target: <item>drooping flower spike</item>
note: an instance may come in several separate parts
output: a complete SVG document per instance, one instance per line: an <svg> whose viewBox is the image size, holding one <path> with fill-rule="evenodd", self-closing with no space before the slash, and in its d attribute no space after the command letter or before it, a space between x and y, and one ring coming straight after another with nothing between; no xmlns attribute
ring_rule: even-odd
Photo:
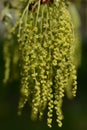
<svg viewBox="0 0 87 130"><path fill-rule="evenodd" d="M18 34L19 50L20 75L21 79L20 81L21 83L21 95L19 103L19 111L20 113L22 109L28 100L32 108L31 117L32 119L41 118L43 117L44 111L45 108L48 107L47 118L47 123L49 127L52 127L52 123L53 111L54 109L56 112L57 118L56 120L58 124L59 127L61 127L63 118L62 109L63 98L66 92L69 97L71 97L76 96L77 84L76 66L75 65L73 56L74 56L75 43L74 25L73 25L71 16L68 10L67 4L67 0L55 0L50 4L47 3L42 5L40 0L35 2L29 10L30 5L34 2L34 0L30 0L26 3L26 7L25 7L21 16L18 24L19 28ZM47 0L43 0L42 3L45 3L43 2Z"/></svg>

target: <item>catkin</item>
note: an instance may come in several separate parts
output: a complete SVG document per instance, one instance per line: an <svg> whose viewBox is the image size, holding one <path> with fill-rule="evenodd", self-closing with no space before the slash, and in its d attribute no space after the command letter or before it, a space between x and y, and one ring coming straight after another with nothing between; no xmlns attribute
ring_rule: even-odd
<svg viewBox="0 0 87 130"><path fill-rule="evenodd" d="M32 109L31 116L32 119L41 118L44 112L44 108L48 107L47 118L47 123L49 127L52 127L52 123L53 111L54 109L56 112L57 118L56 120L60 128L62 125L63 116L62 111L62 107L63 99L65 92L71 97L76 95L77 83L76 68L74 63L73 52L74 54L73 48L74 50L76 46L74 30L72 19L69 12L67 7L67 3L63 0L59 0L61 1L55 1L52 5L48 4L42 4L41 6L40 1L36 1L36 9L33 9L34 7L33 5L32 9L33 10L29 10L29 6L32 2L28 2L26 7L25 8L19 21L18 41L19 43L19 53L20 73L21 81L20 79L21 85L21 95L19 103L19 113L27 101L29 101L31 105Z"/></svg>

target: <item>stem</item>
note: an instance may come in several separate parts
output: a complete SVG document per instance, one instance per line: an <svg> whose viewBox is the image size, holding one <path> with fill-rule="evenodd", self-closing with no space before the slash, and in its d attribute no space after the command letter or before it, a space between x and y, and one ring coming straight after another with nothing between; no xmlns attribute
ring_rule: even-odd
<svg viewBox="0 0 87 130"><path fill-rule="evenodd" d="M36 19L36 26L38 22L39 11L40 9L40 0L38 2L38 7Z"/></svg>

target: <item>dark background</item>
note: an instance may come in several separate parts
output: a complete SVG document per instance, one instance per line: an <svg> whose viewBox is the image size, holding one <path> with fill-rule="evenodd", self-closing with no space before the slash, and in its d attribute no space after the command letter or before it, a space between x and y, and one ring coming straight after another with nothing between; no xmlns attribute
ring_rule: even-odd
<svg viewBox="0 0 87 130"><path fill-rule="evenodd" d="M61 128L58 127L54 120L55 120L55 116L54 115L53 122L53 127L50 129L55 130L59 129L62 130L87 130L87 33L86 35L87 30L86 28L87 12L85 12L85 11L87 7L87 3L84 1L83 1L79 9L82 24L81 27L82 45L82 52L81 50L82 55L81 64L79 68L78 69L78 85L77 96L75 99L71 100L67 99L67 97L65 96L63 104L63 115L64 113L63 127ZM19 98L19 82L17 81L12 82L7 84L7 86L3 86L2 81L4 68L4 64L2 50L2 46L3 40L1 34L0 37L0 130L36 130L49 130L49 129L46 123L46 117L45 115L42 121L31 121L30 116L30 109L26 103L26 105L21 116L18 116L17 113L17 109ZM1 31L2 27L0 24L0 29Z"/></svg>

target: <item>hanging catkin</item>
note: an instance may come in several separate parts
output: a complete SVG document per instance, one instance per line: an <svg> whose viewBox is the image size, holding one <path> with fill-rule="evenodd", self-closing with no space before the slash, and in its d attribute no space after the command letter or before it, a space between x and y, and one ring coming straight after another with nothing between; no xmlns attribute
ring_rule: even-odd
<svg viewBox="0 0 87 130"><path fill-rule="evenodd" d="M29 101L31 105L32 109L31 115L31 119L42 118L43 113L46 106L48 107L47 118L47 123L49 127L52 127L52 122L53 110L57 111L56 112L57 118L56 120L60 128L62 125L63 114L62 113L62 107L63 99L65 92L71 96L76 96L77 82L76 69L73 58L74 54L72 53L74 53L73 48L74 50L76 46L75 43L74 25L73 27L72 19L68 10L66 1L64 0L54 1L53 3L49 2L45 3L46 4L41 4L41 0L37 1L33 4L33 0L29 0L26 4L26 6L21 16L18 24L19 28L18 36L19 48L19 57L21 84L21 95L19 103L19 112L21 112L21 110L24 106L27 101Z"/></svg>

